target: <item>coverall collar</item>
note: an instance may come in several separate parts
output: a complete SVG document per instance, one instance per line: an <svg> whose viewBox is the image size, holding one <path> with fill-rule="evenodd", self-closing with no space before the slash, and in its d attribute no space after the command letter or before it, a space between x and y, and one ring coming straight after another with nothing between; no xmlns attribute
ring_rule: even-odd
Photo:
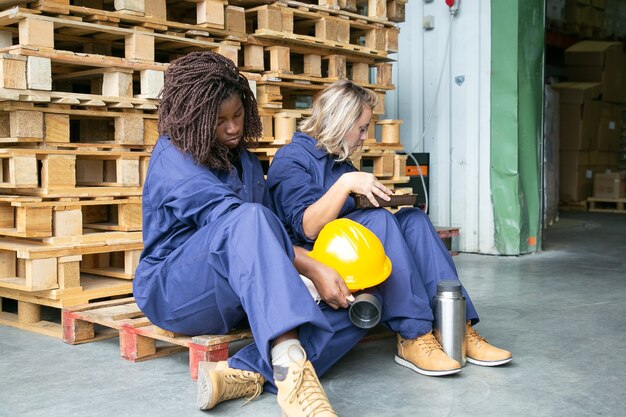
<svg viewBox="0 0 626 417"><path fill-rule="evenodd" d="M306 134L301 132L296 132L292 138L292 142L298 143L302 146L317 159L322 159L328 156L328 153L324 150L317 147L317 140Z"/></svg>

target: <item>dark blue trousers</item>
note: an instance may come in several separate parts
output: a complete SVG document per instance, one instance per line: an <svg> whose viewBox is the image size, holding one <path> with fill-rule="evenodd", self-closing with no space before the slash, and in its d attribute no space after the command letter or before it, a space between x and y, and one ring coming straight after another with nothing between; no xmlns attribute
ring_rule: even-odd
<svg viewBox="0 0 626 417"><path fill-rule="evenodd" d="M134 285L134 295L139 306L151 322L165 329L184 334L225 334L240 324L247 317L255 342L242 349L228 360L231 367L259 372L267 379L266 389L275 392L270 354L271 342L277 337L295 328L299 328L299 338L319 376L324 374L365 336L366 331L355 326L350 321L346 309L334 310L322 302L319 306L315 303L292 263L293 253L291 241L276 216L262 205L246 203L224 216L223 221L205 226L183 245L167 256L164 261L150 269L139 270ZM385 210L362 210L351 213L349 217L369 228L380 238L392 263L392 274L385 282L367 291L377 296L383 304L382 322L406 338L414 338L432 329L432 300L438 279L456 278L456 272L447 251L426 216L418 210L394 215ZM468 319L478 319L467 294Z"/></svg>
<svg viewBox="0 0 626 417"><path fill-rule="evenodd" d="M432 330L434 299L438 282L447 279L458 279L458 275L450 254L425 213L418 208L404 208L394 214L384 209L366 209L353 211L346 216L368 228L379 237L392 264L392 273L387 280L375 288L368 290L379 298L383 305L382 321L395 332L400 333L402 337L411 339ZM466 301L466 318L474 323L478 322L478 315L464 287L463 291Z"/></svg>
<svg viewBox="0 0 626 417"><path fill-rule="evenodd" d="M272 340L292 329L299 328L299 338L309 358L320 376L362 339L366 332L352 324L345 309L333 310L324 303L317 306L292 263L293 250L291 241L274 213L261 205L247 202L225 216L223 221L203 227L190 239L170 255L152 271L140 271L138 281L134 283L137 303L147 317L155 324L165 329L188 335L207 334L225 334L241 323L246 316L255 341L228 360L231 367L259 372L273 385L270 351ZM271 392L274 386L267 386Z"/></svg>

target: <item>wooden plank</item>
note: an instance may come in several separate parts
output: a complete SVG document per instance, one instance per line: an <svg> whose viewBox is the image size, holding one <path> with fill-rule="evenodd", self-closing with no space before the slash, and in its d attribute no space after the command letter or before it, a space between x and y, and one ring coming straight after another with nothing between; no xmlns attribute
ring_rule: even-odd
<svg viewBox="0 0 626 417"><path fill-rule="evenodd" d="M128 238L124 241L120 240L92 242L84 243L74 243L53 245L31 241L13 239L0 237L0 250L2 250L15 253L17 258L24 259L42 259L65 256L95 254L93 253L116 252L131 250L139 250L143 249L143 244L139 232L127 233Z"/></svg>
<svg viewBox="0 0 626 417"><path fill-rule="evenodd" d="M11 327L55 338L62 338L62 331L61 326L57 323L43 320L35 323L23 323L18 320L17 314L8 313L3 311L0 314L0 325Z"/></svg>
<svg viewBox="0 0 626 417"><path fill-rule="evenodd" d="M249 42L261 44L266 40L265 46L276 46L276 40L290 45L294 45L314 49L328 51L338 51L347 56L352 55L359 57L368 57L378 60L387 60L387 52L380 50L376 50L370 47L338 42L331 42L318 39L312 36L294 34L267 30L257 30L254 34L249 36Z"/></svg>
<svg viewBox="0 0 626 417"><path fill-rule="evenodd" d="M0 187L11 189L35 188L36 195L46 194L55 190L65 190L68 195L74 195L74 189L83 186L91 186L95 194L97 188L121 187L127 190L141 185L140 161L141 157L149 157L150 152L112 151L104 151L85 149L67 150L47 149L6 148L0 150L0 154L6 177L1 180ZM37 161L42 161L41 170L37 170Z"/></svg>
<svg viewBox="0 0 626 417"><path fill-rule="evenodd" d="M96 246L73 246L71 251L61 251L58 246L56 253L44 255L27 252L24 246L29 244L23 243L21 249L17 240L13 245L5 245L0 251L0 258L2 265L0 272L0 287L23 292L34 292L49 291L60 289L62 293L78 288L81 284L81 272L88 273L83 276L100 276L117 278L125 280L132 280L139 258L141 250L141 245L126 244L121 246L112 244L100 244ZM137 232L135 238L141 240L141 233Z"/></svg>

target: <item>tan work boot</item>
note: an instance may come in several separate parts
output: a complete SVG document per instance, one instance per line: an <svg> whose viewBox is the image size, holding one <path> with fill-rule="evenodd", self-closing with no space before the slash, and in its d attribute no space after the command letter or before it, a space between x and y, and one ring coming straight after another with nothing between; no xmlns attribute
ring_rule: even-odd
<svg viewBox="0 0 626 417"><path fill-rule="evenodd" d="M466 325L466 332L464 341L467 361L474 364L484 366L496 366L508 363L512 360L512 356L511 352L498 348L488 343L483 337L478 334L468 322Z"/></svg>
<svg viewBox="0 0 626 417"><path fill-rule="evenodd" d="M442 376L457 373L461 371L461 365L455 360L447 356L433 334L430 332L415 339L404 339L398 334L398 340L397 347L398 353L395 357L395 361L399 364L426 376Z"/></svg>
<svg viewBox="0 0 626 417"><path fill-rule="evenodd" d="M277 400L282 412L282 417L338 417L330 404L312 365L310 361L306 360L306 355L302 347L293 345L290 349L300 349L303 359L294 361L288 368L275 366L274 371L275 383L278 389L277 396Z"/></svg>
<svg viewBox="0 0 626 417"><path fill-rule="evenodd" d="M265 380L261 374L253 372L230 368L225 360L220 362L200 362L198 370L197 405L201 410L207 410L212 408L221 402L246 396L248 396L246 403L257 397L262 393Z"/></svg>

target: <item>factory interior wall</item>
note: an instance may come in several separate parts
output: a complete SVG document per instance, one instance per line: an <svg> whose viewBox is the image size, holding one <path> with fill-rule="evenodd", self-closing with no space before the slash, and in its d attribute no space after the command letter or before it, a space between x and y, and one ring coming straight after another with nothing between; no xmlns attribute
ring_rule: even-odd
<svg viewBox="0 0 626 417"><path fill-rule="evenodd" d="M541 137L543 45L544 29L542 1L479 1L461 2L458 14L452 18L444 1L406 3L406 22L400 25L399 52L395 55L394 79L397 90L388 95L385 117L402 119L401 138L407 152L427 152L430 157L430 188L428 213L434 225L460 227L458 250L465 252L514 255L536 251L540 244L541 197L538 152ZM426 18L433 23L432 29L425 29L422 24Z"/></svg>

